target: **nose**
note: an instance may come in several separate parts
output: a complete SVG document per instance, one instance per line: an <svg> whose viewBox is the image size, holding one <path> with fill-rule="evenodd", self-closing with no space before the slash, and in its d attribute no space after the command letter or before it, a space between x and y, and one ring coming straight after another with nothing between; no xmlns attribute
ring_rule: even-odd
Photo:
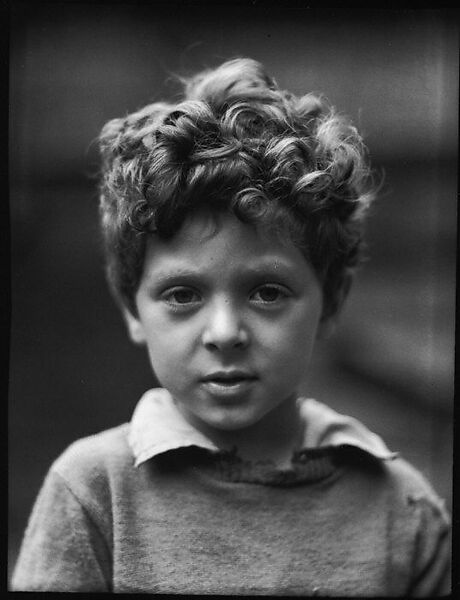
<svg viewBox="0 0 460 600"><path fill-rule="evenodd" d="M236 307L232 306L231 302L227 300L221 300L213 305L206 316L206 321L202 337L203 344L209 350L213 351L218 350L220 351L239 348L241 349L246 348L249 342L249 333Z"/></svg>

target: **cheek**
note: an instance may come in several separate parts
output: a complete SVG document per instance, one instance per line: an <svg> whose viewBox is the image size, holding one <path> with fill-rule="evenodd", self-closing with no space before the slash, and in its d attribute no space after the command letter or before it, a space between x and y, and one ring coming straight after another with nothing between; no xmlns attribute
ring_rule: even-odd
<svg viewBox="0 0 460 600"><path fill-rule="evenodd" d="M147 341L148 352L152 365L156 369L166 369L169 365L171 369L176 368L177 364L183 357L183 344L181 344L181 340L177 340L169 336L160 334L150 336Z"/></svg>
<svg viewBox="0 0 460 600"><path fill-rule="evenodd" d="M320 315L320 311L316 309L312 311L306 311L300 310L279 322L273 329L270 336L267 337L265 346L271 349L272 354L282 368L290 372L305 369L310 358L316 339Z"/></svg>
<svg viewBox="0 0 460 600"><path fill-rule="evenodd" d="M280 366L281 370L284 370L288 373L296 372L302 370L307 366L311 356L315 341L312 335L306 332L303 336L301 331L291 333L293 334L288 337L284 337L278 341L275 351L277 361Z"/></svg>
<svg viewBox="0 0 460 600"><path fill-rule="evenodd" d="M178 389L182 386L182 381L184 377L184 371L183 367L184 361L184 356L171 345L162 343L158 344L148 344L148 351L150 364L155 376L161 385L171 390Z"/></svg>
<svg viewBox="0 0 460 600"><path fill-rule="evenodd" d="M279 321L274 323L278 330L278 335L279 339L291 344L308 347L315 341L321 315L320 308L316 303L305 305L300 304L293 310L287 314Z"/></svg>
<svg viewBox="0 0 460 600"><path fill-rule="evenodd" d="M193 328L182 325L172 324L163 316L162 318L150 318L147 323L147 347L151 365L157 377L160 381L173 380L179 380L184 372L184 365L188 364L193 350L196 333Z"/></svg>
<svg viewBox="0 0 460 600"><path fill-rule="evenodd" d="M146 335L147 343L151 352L161 356L163 352L169 354L190 343L191 339L194 335L193 328L190 323L184 320L173 319L163 311L159 310L150 310L143 318L144 331Z"/></svg>

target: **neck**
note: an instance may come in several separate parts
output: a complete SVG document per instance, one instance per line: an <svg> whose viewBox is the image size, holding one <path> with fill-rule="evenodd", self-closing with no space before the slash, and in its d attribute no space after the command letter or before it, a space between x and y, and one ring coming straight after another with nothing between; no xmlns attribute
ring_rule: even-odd
<svg viewBox="0 0 460 600"><path fill-rule="evenodd" d="M218 447L225 450L231 450L236 447L238 455L245 460L256 461L260 460L273 462L278 467L289 467L293 452L300 447L304 436L304 430L297 404L297 397L293 396L255 423L245 428L236 430L218 430L205 427L200 427L203 432Z"/></svg>

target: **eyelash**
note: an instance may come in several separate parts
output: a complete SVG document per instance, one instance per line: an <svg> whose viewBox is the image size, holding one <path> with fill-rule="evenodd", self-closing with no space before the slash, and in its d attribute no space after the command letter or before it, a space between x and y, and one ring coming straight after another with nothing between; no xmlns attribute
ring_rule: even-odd
<svg viewBox="0 0 460 600"><path fill-rule="evenodd" d="M265 290L274 290L278 293L276 299L269 300L265 300L261 299L256 302L267 305L272 305L276 304L281 300L283 300L290 296L288 290L282 286L275 284L265 284L260 286L251 294L251 299L258 293Z"/></svg>
<svg viewBox="0 0 460 600"><path fill-rule="evenodd" d="M196 291L191 288L177 286L179 287L172 288L168 290L162 294L162 299L168 303L175 307L190 307L191 304L197 304L201 299L199 295ZM199 299L197 300L186 302L177 302L177 298L174 298L175 295L181 293L190 293L196 296Z"/></svg>
<svg viewBox="0 0 460 600"><path fill-rule="evenodd" d="M188 310L197 306L201 301L201 295L192 288L179 286L166 290L160 297L171 306L175 310ZM262 284L252 292L249 297L251 301L255 302L256 304L266 306L266 307L278 305L279 302L291 296L291 294L289 290L283 286L276 284ZM255 299L256 294L260 294L262 292L268 290L277 292L276 298L269 300L261 298L259 299ZM177 301L177 294L181 293L190 294L195 299L184 302Z"/></svg>

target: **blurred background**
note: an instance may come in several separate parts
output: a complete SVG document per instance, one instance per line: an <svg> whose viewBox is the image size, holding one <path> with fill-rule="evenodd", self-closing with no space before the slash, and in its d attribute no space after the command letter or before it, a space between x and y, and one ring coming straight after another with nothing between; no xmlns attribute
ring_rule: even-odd
<svg viewBox="0 0 460 600"><path fill-rule="evenodd" d="M177 99L180 90L173 74L186 75L237 56L248 56L263 62L280 86L296 93L323 92L340 111L349 115L365 136L376 170L384 176L384 184L368 225L368 263L359 274L334 338L320 344L304 391L340 411L356 416L423 472L451 509L457 174L458 38L455 13L443 10L316 10L245 6L234 3L143 3L19 2L11 3L10 42L10 181L12 305L9 392L9 573L13 566L31 507L50 463L74 440L128 420L141 394L154 384L145 352L129 343L122 320L105 285L97 219L97 193L94 177L98 167L94 140L105 122L161 98Z"/></svg>

